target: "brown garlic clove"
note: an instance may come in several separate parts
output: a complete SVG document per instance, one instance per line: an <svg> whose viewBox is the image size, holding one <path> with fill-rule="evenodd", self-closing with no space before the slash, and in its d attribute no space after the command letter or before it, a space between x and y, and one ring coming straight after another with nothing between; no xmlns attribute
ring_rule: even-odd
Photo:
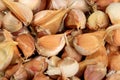
<svg viewBox="0 0 120 80"><path fill-rule="evenodd" d="M38 72L43 72L47 69L47 65L48 65L46 61L46 58L44 57L39 56L39 57L34 58L28 62L24 64L24 68L26 69L29 74L33 75L37 73Z"/></svg>
<svg viewBox="0 0 120 80"><path fill-rule="evenodd" d="M115 70L116 71L120 70L120 66L119 68L120 64L119 62L120 60L120 53L116 51L117 52L112 52L108 54L108 58L109 62L108 68L111 70Z"/></svg>
<svg viewBox="0 0 120 80"><path fill-rule="evenodd" d="M118 2L114 3L112 3L106 8L106 12L108 15L112 24L116 24L120 23L120 17L119 13L120 3Z"/></svg>
<svg viewBox="0 0 120 80"><path fill-rule="evenodd" d="M23 65L20 65L18 70L16 71L14 75L13 75L15 80L28 80L28 76L29 76Z"/></svg>
<svg viewBox="0 0 120 80"><path fill-rule="evenodd" d="M104 46L101 46L98 51L97 51L93 54L86 57L86 59L79 63L80 67L79 66L79 71L77 75L80 76L82 75L87 65L95 64L100 63L104 65L106 68L108 64L108 59L107 52Z"/></svg>
<svg viewBox="0 0 120 80"><path fill-rule="evenodd" d="M30 0L16 0L19 2L26 5L32 10L34 11L32 12L37 12L41 10L45 9L46 5L46 0L34 0L36 1ZM31 6L31 4L32 4L32 5Z"/></svg>
<svg viewBox="0 0 120 80"><path fill-rule="evenodd" d="M59 9L63 8L63 9L67 8L67 3L68 5L67 0L50 0L48 7L47 5L48 9Z"/></svg>
<svg viewBox="0 0 120 80"><path fill-rule="evenodd" d="M0 65L1 63L0 67L0 71L2 71L7 68L10 63L11 63L14 53L14 48L17 44L18 43L12 40L12 35L10 34L11 33L6 30L3 31L4 38L1 39L5 39L1 41L0 44L0 57L1 55L0 62L1 60Z"/></svg>
<svg viewBox="0 0 120 80"><path fill-rule="evenodd" d="M41 28L49 30L52 34L54 34L58 32L61 26L62 21L65 15L68 11L70 9L61 9L57 10L45 10L41 11L34 15L33 24L34 26L39 27L37 29Z"/></svg>
<svg viewBox="0 0 120 80"><path fill-rule="evenodd" d="M21 29L22 27L22 23L10 12L6 14L3 19L3 28L11 32L12 33L17 31Z"/></svg>
<svg viewBox="0 0 120 80"><path fill-rule="evenodd" d="M36 73L33 79L34 80L51 80L49 77L40 72L38 73Z"/></svg>
<svg viewBox="0 0 120 80"><path fill-rule="evenodd" d="M52 56L57 55L63 48L65 44L64 34L58 34L54 35L47 35L37 39L36 47L39 54L45 56L49 57Z"/></svg>
<svg viewBox="0 0 120 80"><path fill-rule="evenodd" d="M5 77L9 79L12 75L13 76L14 73L19 69L20 65L21 64L17 64L15 65L11 65L6 69L5 73Z"/></svg>
<svg viewBox="0 0 120 80"><path fill-rule="evenodd" d="M75 37L73 41L73 44L75 48L78 52L79 53L82 55L86 55L84 56L90 55L97 51L101 45L104 45L104 41L103 40L105 33L105 31L97 31L97 32L82 34L81 34Z"/></svg>
<svg viewBox="0 0 120 80"><path fill-rule="evenodd" d="M30 57L34 52L35 48L34 40L32 36L29 34L20 34L22 35L18 35L16 38L17 43L18 41L18 46L22 51L25 57L26 58Z"/></svg>
<svg viewBox="0 0 120 80"><path fill-rule="evenodd" d="M0 0L0 11L2 11L6 9L7 9L6 5L4 4L2 0ZM9 1L13 1L15 0L11 0Z"/></svg>
<svg viewBox="0 0 120 80"><path fill-rule="evenodd" d="M80 29L78 28L83 29L85 28L86 20L85 14L79 9L71 9L66 18L65 19L65 26L69 28L77 28Z"/></svg>
<svg viewBox="0 0 120 80"><path fill-rule="evenodd" d="M98 11L93 12L88 18L88 20L87 24L89 29L92 30L104 29L105 28L108 26L109 22L108 16L103 12L98 10Z"/></svg>
<svg viewBox="0 0 120 80"><path fill-rule="evenodd" d="M0 21L3 21L4 14L1 12L0 13Z"/></svg>
<svg viewBox="0 0 120 80"><path fill-rule="evenodd" d="M120 29L120 24L116 24L114 25L113 25L107 28L106 33L106 39L105 40L110 44L114 46L120 46L120 37L119 39L120 31L119 33Z"/></svg>
<svg viewBox="0 0 120 80"><path fill-rule="evenodd" d="M76 8L82 10L84 12L90 11L89 10L89 8L85 0L68 0L68 7L72 8Z"/></svg>
<svg viewBox="0 0 120 80"><path fill-rule="evenodd" d="M29 25L31 23L33 16L32 10L25 5L21 3L16 2L12 2L8 0L2 0L4 3L10 10L20 21L24 23L25 26Z"/></svg>
<svg viewBox="0 0 120 80"><path fill-rule="evenodd" d="M99 64L95 65L89 65L87 66L85 71L84 74L84 79L87 80L102 80L105 76L107 72L106 66L105 68L102 64L97 63Z"/></svg>
<svg viewBox="0 0 120 80"><path fill-rule="evenodd" d="M77 61L69 57L67 57L62 60L58 62L58 66L60 69L62 73L65 77L71 77L75 75L78 71L79 69L79 65Z"/></svg>

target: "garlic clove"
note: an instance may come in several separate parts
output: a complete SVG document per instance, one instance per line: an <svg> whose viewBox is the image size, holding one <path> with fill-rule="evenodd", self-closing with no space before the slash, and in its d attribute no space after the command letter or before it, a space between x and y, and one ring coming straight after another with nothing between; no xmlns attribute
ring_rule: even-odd
<svg viewBox="0 0 120 80"><path fill-rule="evenodd" d="M57 56L52 56L51 58L50 56L49 63L51 66L57 66L58 61L60 61L62 59Z"/></svg>
<svg viewBox="0 0 120 80"><path fill-rule="evenodd" d="M12 2L8 0L2 0L4 3L10 10L20 21L24 23L25 26L29 25L31 23L33 16L32 10L25 5L21 3L16 2Z"/></svg>
<svg viewBox="0 0 120 80"><path fill-rule="evenodd" d="M73 44L75 48L78 52L79 54L80 52L80 54L85 56L90 55L97 51L98 50L100 46L104 44L103 38L105 34L105 31L97 31L97 32L82 34L81 34L75 37L73 41Z"/></svg>
<svg viewBox="0 0 120 80"><path fill-rule="evenodd" d="M107 73L111 75L107 76L106 80L119 80L120 79L120 75L119 71L117 72L113 71L113 72L114 73L110 74L112 71L111 72Z"/></svg>
<svg viewBox="0 0 120 80"><path fill-rule="evenodd" d="M26 69L29 74L34 75L39 72L43 72L47 69L48 65L45 57L37 56L39 57L36 57L32 59L24 64L24 68Z"/></svg>
<svg viewBox="0 0 120 80"><path fill-rule="evenodd" d="M6 5L4 4L2 0L0 0L0 11L2 11L6 9L7 9ZM15 0L11 0L9 1L13 1Z"/></svg>
<svg viewBox="0 0 120 80"><path fill-rule="evenodd" d="M87 24L89 29L91 30L95 30L102 29L103 27L103 29L107 27L109 23L109 20L107 15L103 12L98 10L98 11L93 12L88 18Z"/></svg>
<svg viewBox="0 0 120 80"><path fill-rule="evenodd" d="M73 76L69 79L72 80L82 80L76 76Z"/></svg>
<svg viewBox="0 0 120 80"><path fill-rule="evenodd" d="M120 3L116 2L117 3L112 3L106 8L106 12L108 15L112 24L116 24L120 23L120 17L119 13L120 9L119 11L120 5Z"/></svg>
<svg viewBox="0 0 120 80"><path fill-rule="evenodd" d="M65 15L68 11L70 9L61 9L57 10L47 10L41 11L34 15L33 24L33 25L37 27L39 26L41 28L49 30L52 34L54 34L58 32L61 26L61 23ZM40 28L36 28L38 29Z"/></svg>
<svg viewBox="0 0 120 80"><path fill-rule="evenodd" d="M106 36L105 40L111 45L116 46L120 46L120 42L119 39L120 41L119 37L120 31L119 33L120 29L120 24L116 24L114 25L113 25L107 28L106 31Z"/></svg>
<svg viewBox="0 0 120 80"><path fill-rule="evenodd" d="M63 8L63 9L67 8L67 3L68 5L67 0L50 0L50 1L47 7L49 8L47 9L59 9Z"/></svg>
<svg viewBox="0 0 120 80"><path fill-rule="evenodd" d="M46 5L46 0L34 0L36 1L30 0L18 0L18 2L26 5L32 10L34 11L32 12L37 12L41 10L45 9ZM32 4L32 5L31 6L31 4Z"/></svg>
<svg viewBox="0 0 120 80"><path fill-rule="evenodd" d="M16 38L17 43L18 41L18 46L22 51L25 57L26 58L30 57L34 52L35 48L34 40L32 36L29 34L20 34L22 35L18 35Z"/></svg>
<svg viewBox="0 0 120 80"><path fill-rule="evenodd" d="M69 57L67 57L58 62L58 66L65 77L71 77L75 75L79 70L79 65L77 61Z"/></svg>
<svg viewBox="0 0 120 80"><path fill-rule="evenodd" d="M10 34L11 33L6 30L3 31L4 39L1 43L0 41L0 57L1 55L0 62L1 60L0 65L1 63L0 67L0 71L2 71L7 68L10 63L11 63L14 53L14 48L17 44L18 43L12 40L12 35Z"/></svg>
<svg viewBox="0 0 120 80"><path fill-rule="evenodd" d="M37 39L36 47L39 54L45 56L49 57L52 56L57 55L63 48L65 44L64 34L58 34L54 35L47 35Z"/></svg>
<svg viewBox="0 0 120 80"><path fill-rule="evenodd" d="M88 65L85 70L84 75L84 79L87 80L98 80L96 79L101 80L105 77L105 76L107 72L106 66L105 68L102 64L97 63L99 64L95 65Z"/></svg>
<svg viewBox="0 0 120 80"><path fill-rule="evenodd" d="M90 11L89 10L89 8L85 0L68 0L68 8L69 6L72 10L72 8L77 8L83 11L84 12Z"/></svg>
<svg viewBox="0 0 120 80"><path fill-rule="evenodd" d="M86 20L85 14L79 9L71 9L66 18L65 19L65 26L69 28L77 28L80 29L78 28L83 29L85 28Z"/></svg>
<svg viewBox="0 0 120 80"><path fill-rule="evenodd" d="M21 29L22 27L22 23L10 12L6 14L3 19L3 28L11 32L12 33L17 31Z"/></svg>

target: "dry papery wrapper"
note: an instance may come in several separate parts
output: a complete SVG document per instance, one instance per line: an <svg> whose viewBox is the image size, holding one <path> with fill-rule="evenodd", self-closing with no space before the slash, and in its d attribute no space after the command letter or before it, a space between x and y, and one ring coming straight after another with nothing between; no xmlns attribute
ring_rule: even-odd
<svg viewBox="0 0 120 80"><path fill-rule="evenodd" d="M85 70L87 65L90 65L99 63L103 65L105 67L107 67L108 63L108 59L107 52L104 46L101 46L95 53L86 57L85 60L81 61L79 64L79 73L78 71L77 76L82 76L82 74L84 73L84 69Z"/></svg>
<svg viewBox="0 0 120 80"><path fill-rule="evenodd" d="M2 71L7 68L10 63L11 63L14 53L14 48L17 44L18 43L12 40L12 35L10 34L11 33L6 30L4 30L3 33L4 37L2 41L0 43L0 57L1 55L0 62L1 60L0 65L1 63L0 67L0 71Z"/></svg>
<svg viewBox="0 0 120 80"><path fill-rule="evenodd" d="M120 32L120 24L114 24L116 25L109 26L106 30L106 36L105 40L111 45L116 46L120 46L120 41L119 37L120 33L119 30Z"/></svg>
<svg viewBox="0 0 120 80"><path fill-rule="evenodd" d="M0 0L0 11L6 10L7 8L5 4L4 4L2 0ZM15 0L11 0L9 1L13 1Z"/></svg>
<svg viewBox="0 0 120 80"><path fill-rule="evenodd" d="M8 12L3 18L3 28L11 32L12 33L20 30L23 26L21 22L10 12Z"/></svg>
<svg viewBox="0 0 120 80"><path fill-rule="evenodd" d="M79 54L86 56L90 55L94 53L99 49L101 45L104 45L104 39L103 39L105 35L105 31L103 29L102 31L98 31L90 33L81 34L75 37L73 41L73 45L76 50L77 50Z"/></svg>
<svg viewBox="0 0 120 80"><path fill-rule="evenodd" d="M87 80L102 80L105 76L107 73L107 69L103 64L99 63L97 64L93 65L95 64L91 65L87 65L87 66L84 73L84 79Z"/></svg>
<svg viewBox="0 0 120 80"><path fill-rule="evenodd" d="M64 51L61 57L63 58L68 57L70 57L74 59L79 62L81 61L82 57L82 55L81 55L72 47L68 41L67 35L65 38L66 40L66 45L64 49Z"/></svg>
<svg viewBox="0 0 120 80"><path fill-rule="evenodd" d="M7 7L9 10L10 8L10 10L20 21L24 23L25 26L29 25L31 22L33 18L33 13L31 9L25 5L21 3L15 2L13 2L9 0L2 0Z"/></svg>
<svg viewBox="0 0 120 80"><path fill-rule="evenodd" d="M14 40L18 42L18 46L22 51L25 57L26 58L30 57L33 53L34 55L35 47L35 41L31 35L29 34L21 34L15 37L17 38Z"/></svg>
<svg viewBox="0 0 120 80"><path fill-rule="evenodd" d="M111 51L108 55L109 65L108 63L108 68L111 70L115 70L116 71L120 70L120 62L119 64L120 60L120 52L116 51L112 52Z"/></svg>
<svg viewBox="0 0 120 80"><path fill-rule="evenodd" d="M111 71L110 70L106 76L106 79L104 80L119 80L120 78L120 71L116 71L112 70Z"/></svg>
<svg viewBox="0 0 120 80"><path fill-rule="evenodd" d="M64 21L65 25L65 27L70 28L84 29L85 27L86 21L86 17L84 13L82 13L84 12L79 9L71 9L65 19L65 23Z"/></svg>
<svg viewBox="0 0 120 80"><path fill-rule="evenodd" d="M98 10L94 12L88 17L87 25L90 30L92 30L105 29L107 26L108 28L109 21L108 16L103 12L99 10Z"/></svg>
<svg viewBox="0 0 120 80"><path fill-rule="evenodd" d="M107 7L105 12L107 13L109 17L112 24L116 24L120 23L120 17L119 13L120 9L119 11L120 7L120 3L118 2L114 3L112 3Z"/></svg>
<svg viewBox="0 0 120 80"><path fill-rule="evenodd" d="M116 2L120 2L120 0L86 0L86 1L89 5L94 6L94 5L98 7L96 8L103 11L105 11L106 7L110 4Z"/></svg>
<svg viewBox="0 0 120 80"><path fill-rule="evenodd" d="M70 9L61 9L57 10L44 10L39 12L34 15L34 18L32 24L34 27L39 27L37 29L41 28L49 30L52 34L54 34L58 32L61 27L62 19L63 21L64 17L69 10Z"/></svg>
<svg viewBox="0 0 120 80"><path fill-rule="evenodd" d="M36 46L38 53L41 55L48 57L56 55L62 50L65 45L65 40L64 36L65 38L65 34L57 34L53 35L47 35L37 39Z"/></svg>
<svg viewBox="0 0 120 80"><path fill-rule="evenodd" d="M75 75L78 71L79 69L79 65L77 61L69 57L66 57L66 58L59 60L58 59L57 66L52 66L52 65L48 63L49 64L48 69L46 72L46 74L51 75L49 76L56 75L61 75L62 74L66 77L71 77Z"/></svg>
<svg viewBox="0 0 120 80"><path fill-rule="evenodd" d="M39 12L37 11L44 10L46 7L46 2L48 1L44 0L15 0L18 2L26 5L32 10L33 10L34 13ZM32 4L32 5L31 6L31 4Z"/></svg>

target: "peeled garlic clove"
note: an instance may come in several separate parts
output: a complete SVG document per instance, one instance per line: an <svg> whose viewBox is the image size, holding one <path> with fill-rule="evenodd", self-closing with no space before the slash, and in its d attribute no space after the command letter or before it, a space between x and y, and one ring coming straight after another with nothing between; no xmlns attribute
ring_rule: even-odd
<svg viewBox="0 0 120 80"><path fill-rule="evenodd" d="M61 23L65 15L68 11L70 9L60 9L58 10L47 10L41 11L34 15L33 24L33 25L37 27L40 26L40 28L47 29L48 30L53 34L57 33L59 30L61 26ZM37 29L39 29L38 27Z"/></svg>
<svg viewBox="0 0 120 80"><path fill-rule="evenodd" d="M24 64L24 68L32 75L36 74L38 72L43 72L47 69L47 65L48 65L46 61L46 58L44 57L39 56L39 57L34 58L28 62Z"/></svg>
<svg viewBox="0 0 120 80"><path fill-rule="evenodd" d="M67 0L50 0L48 7L48 9L58 9L65 8L63 9L67 8L67 3L68 5Z"/></svg>
<svg viewBox="0 0 120 80"><path fill-rule="evenodd" d="M0 0L0 11L2 11L6 9L7 9L6 5L4 4L2 0ZM9 1L13 1L15 0L11 0Z"/></svg>
<svg viewBox="0 0 120 80"><path fill-rule="evenodd" d="M31 23L33 16L32 10L25 5L21 3L16 2L12 2L8 0L2 0L4 3L10 10L20 21L24 23L25 26L29 25Z"/></svg>
<svg viewBox="0 0 120 80"><path fill-rule="evenodd" d="M16 42L12 40L12 35L9 33L11 32L9 32L5 30L4 29L3 36L4 34L4 39L1 43L0 41L0 57L1 55L0 62L1 60L0 65L0 71L2 71L7 68L10 63L11 63L14 53L14 47L18 44Z"/></svg>
<svg viewBox="0 0 120 80"><path fill-rule="evenodd" d="M18 2L19 2L26 5L32 10L35 12L39 12L37 11L41 10L45 9L46 5L46 0L34 0L36 1L32 0L18 0ZM32 4L32 5L31 6L31 4Z"/></svg>
<svg viewBox="0 0 120 80"><path fill-rule="evenodd" d="M102 28L106 28L108 26L109 22L108 16L103 12L98 10L98 11L93 12L88 18L88 20L87 24L89 29L92 30L97 30Z"/></svg>
<svg viewBox="0 0 120 80"><path fill-rule="evenodd" d="M119 11L120 7L120 3L116 2L117 3L112 3L106 8L106 12L108 15L112 24L116 24L120 23L120 17L119 13L120 9Z"/></svg>
<svg viewBox="0 0 120 80"><path fill-rule="evenodd" d="M18 46L22 51L25 57L26 58L30 57L34 52L35 48L34 40L32 36L29 34L20 34L22 35L18 35L16 38L17 43L18 41Z"/></svg>
<svg viewBox="0 0 120 80"><path fill-rule="evenodd" d="M71 77L75 75L78 71L79 69L79 65L77 61L69 57L67 57L62 60L58 62L58 66L65 77Z"/></svg>
<svg viewBox="0 0 120 80"><path fill-rule="evenodd" d="M85 0L68 0L68 8L69 6L72 10L72 8L77 8L83 11L84 12L90 11L89 10L89 8Z"/></svg>
<svg viewBox="0 0 120 80"><path fill-rule="evenodd" d="M106 39L105 40L110 44L114 46L120 46L120 37L119 39L120 31L120 24L116 24L114 25L113 25L107 28L106 32L107 36L106 34Z"/></svg>
<svg viewBox="0 0 120 80"><path fill-rule="evenodd" d="M100 31L96 32L83 34L81 34L75 37L73 41L73 44L75 48L81 55L86 55L84 56L90 55L97 51L102 44L103 46L104 41L102 41L103 37L105 33L105 31Z"/></svg>
<svg viewBox="0 0 120 80"><path fill-rule="evenodd" d="M9 12L9 13L6 14L3 19L3 28L11 32L12 33L17 31L21 29L22 28L22 24L13 14Z"/></svg>
<svg viewBox="0 0 120 80"><path fill-rule="evenodd" d="M77 28L80 29L78 28L83 29L85 28L86 20L85 14L79 9L71 9L66 18L65 19L65 26L69 28Z"/></svg>
<svg viewBox="0 0 120 80"><path fill-rule="evenodd" d="M105 77L105 76L107 72L106 66L105 68L102 64L97 63L99 64L95 65L89 65L87 66L85 71L84 74L84 79L87 80L98 80L96 79L101 80Z"/></svg>
<svg viewBox="0 0 120 80"><path fill-rule="evenodd" d="M37 39L36 47L39 54L45 56L49 57L52 56L57 55L63 48L65 44L64 34L58 34L54 35L47 35Z"/></svg>

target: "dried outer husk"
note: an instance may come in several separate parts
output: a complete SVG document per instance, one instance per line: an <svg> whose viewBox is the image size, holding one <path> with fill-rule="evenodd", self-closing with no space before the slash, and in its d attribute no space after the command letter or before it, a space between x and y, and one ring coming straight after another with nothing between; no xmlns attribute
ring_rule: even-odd
<svg viewBox="0 0 120 80"><path fill-rule="evenodd" d="M105 29L107 26L108 28L109 20L107 14L106 14L103 12L99 10L98 10L94 12L88 17L87 25L90 30L92 30Z"/></svg>
<svg viewBox="0 0 120 80"><path fill-rule="evenodd" d="M4 16L3 21L3 28L11 32L11 33L19 31L22 27L23 27L21 22L10 12L9 12Z"/></svg>
<svg viewBox="0 0 120 80"><path fill-rule="evenodd" d="M101 80L105 77L105 76L107 73L107 68L101 64L97 63L99 64L91 65L87 65L87 66L84 73L84 79L87 80L98 80L96 79Z"/></svg>
<svg viewBox="0 0 120 80"><path fill-rule="evenodd" d="M40 28L41 28L49 30L52 34L54 34L58 32L61 26L62 21L65 15L69 10L70 9L61 9L57 10L44 10L39 12L34 15L33 24L32 22L33 26L34 26L39 27L37 28L38 30L40 26Z"/></svg>
<svg viewBox="0 0 120 80"><path fill-rule="evenodd" d="M82 13L84 12L79 9L71 9L68 14L66 18L65 19L65 26L69 28L71 28L84 29L85 27L86 21L86 17L84 13Z"/></svg>
<svg viewBox="0 0 120 80"><path fill-rule="evenodd" d="M56 55L62 50L65 44L65 41L64 34L57 34L55 35L47 35L37 39L36 46L37 50L40 55L47 56L48 57Z"/></svg>
<svg viewBox="0 0 120 80"><path fill-rule="evenodd" d="M8 8L9 8L12 13L22 22L23 22L25 26L29 25L31 22L33 18L33 13L31 9L25 5L21 3L16 2L12 2L8 0L2 0L7 7Z"/></svg>
<svg viewBox="0 0 120 80"><path fill-rule="evenodd" d="M102 46L98 49L100 50L97 50L94 54L87 56L85 60L81 61L79 64L79 73L78 71L77 76L81 76L83 73L87 65L95 64L99 63L104 65L104 67L107 67L108 65L108 59L107 52L104 46Z"/></svg>
<svg viewBox="0 0 120 80"><path fill-rule="evenodd" d="M105 40L111 45L116 46L120 46L120 41L119 37L120 31L119 33L120 29L120 24L114 24L116 25L109 26L106 30Z"/></svg>
<svg viewBox="0 0 120 80"><path fill-rule="evenodd" d="M2 71L7 68L10 63L11 63L14 53L14 48L17 44L18 43L12 40L12 35L10 34L11 33L6 30L3 31L4 39L3 37L4 40L0 42L0 54L1 58L0 59L1 62L0 63L1 64L0 67L0 71Z"/></svg>
<svg viewBox="0 0 120 80"><path fill-rule="evenodd" d="M30 57L33 53L34 55L35 47L35 43L33 37L29 34L20 34L22 35L18 35L15 40L18 42L18 46L22 51L25 57L26 58Z"/></svg>
<svg viewBox="0 0 120 80"><path fill-rule="evenodd" d="M92 33L81 34L75 37L73 41L73 45L76 50L77 50L79 54L86 56L90 55L94 53L99 49L101 45L104 45L104 39L103 39L105 35L105 30L101 30L101 31L92 32Z"/></svg>
<svg viewBox="0 0 120 80"><path fill-rule="evenodd" d="M33 10L34 13L39 12L37 11L44 10L46 7L46 0L17 0L18 2L26 5L32 10ZM31 4L32 4L32 5L31 6Z"/></svg>

